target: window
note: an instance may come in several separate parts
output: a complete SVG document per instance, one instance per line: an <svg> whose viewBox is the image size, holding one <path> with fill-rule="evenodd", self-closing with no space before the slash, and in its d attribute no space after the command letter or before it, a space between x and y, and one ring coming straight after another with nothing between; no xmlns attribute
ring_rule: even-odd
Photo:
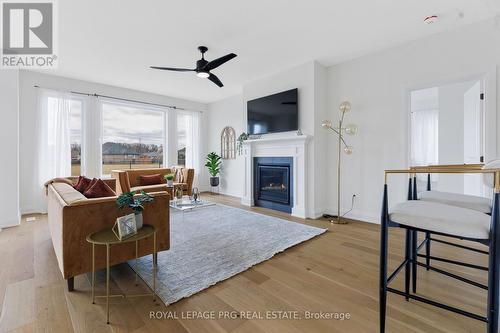
<svg viewBox="0 0 500 333"><path fill-rule="evenodd" d="M109 175L113 169L130 169L153 168L162 167L164 162L165 122L165 111L143 105L128 103L122 103L111 101L104 101L102 105L102 175Z"/></svg>
<svg viewBox="0 0 500 333"><path fill-rule="evenodd" d="M69 124L70 136L71 158L71 176L78 176L82 174L82 108L83 104L82 101L76 100L70 100L70 117Z"/></svg>

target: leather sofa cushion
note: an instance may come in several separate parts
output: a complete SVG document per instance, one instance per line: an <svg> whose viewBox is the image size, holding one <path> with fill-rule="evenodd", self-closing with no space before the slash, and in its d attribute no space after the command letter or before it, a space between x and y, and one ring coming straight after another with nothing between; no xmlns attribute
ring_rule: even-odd
<svg viewBox="0 0 500 333"><path fill-rule="evenodd" d="M87 198L94 198L111 197L116 195L116 193L105 183L100 179L98 179L92 183L94 184L85 190L84 195Z"/></svg>
<svg viewBox="0 0 500 333"><path fill-rule="evenodd" d="M163 183L162 178L163 177L159 174L155 174L153 175L143 175L139 176L139 182L140 186L156 185L161 184Z"/></svg>
<svg viewBox="0 0 500 333"><path fill-rule="evenodd" d="M70 185L66 183L53 183L52 185L56 191L61 197L67 205L70 205L76 202L78 202L88 200L85 196Z"/></svg>

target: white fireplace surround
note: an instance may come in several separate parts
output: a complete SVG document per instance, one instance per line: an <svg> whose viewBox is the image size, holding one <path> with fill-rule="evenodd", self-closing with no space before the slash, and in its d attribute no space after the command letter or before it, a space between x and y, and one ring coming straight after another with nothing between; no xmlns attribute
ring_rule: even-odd
<svg viewBox="0 0 500 333"><path fill-rule="evenodd" d="M245 160L245 177L244 194L241 200L242 205L254 206L254 174L253 170L254 162L254 157L293 157L293 200L292 215L297 217L306 218L306 202L307 184L306 180L308 167L307 158L307 146L310 136L306 135L292 135L294 136L267 137L259 139L243 141L243 153Z"/></svg>

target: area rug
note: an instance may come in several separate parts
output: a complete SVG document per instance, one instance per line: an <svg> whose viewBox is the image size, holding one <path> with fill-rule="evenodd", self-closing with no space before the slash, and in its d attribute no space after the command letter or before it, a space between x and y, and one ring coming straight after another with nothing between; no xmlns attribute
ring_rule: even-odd
<svg viewBox="0 0 500 333"><path fill-rule="evenodd" d="M218 204L214 206L205 207L186 212L171 211L171 246L170 250L158 253L157 294L167 305L196 293L246 270L251 267L272 257L288 248L324 233L326 229L317 228L227 206ZM129 262L149 286L152 286L151 256L139 258L137 268L133 261Z"/></svg>

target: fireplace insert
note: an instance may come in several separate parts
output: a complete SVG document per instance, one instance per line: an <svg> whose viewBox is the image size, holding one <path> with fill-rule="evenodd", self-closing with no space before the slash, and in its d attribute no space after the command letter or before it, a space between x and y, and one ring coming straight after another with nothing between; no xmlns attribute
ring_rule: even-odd
<svg viewBox="0 0 500 333"><path fill-rule="evenodd" d="M292 194L292 157L259 157L255 158L254 169L254 201L255 205L291 213L290 212L293 205Z"/></svg>

